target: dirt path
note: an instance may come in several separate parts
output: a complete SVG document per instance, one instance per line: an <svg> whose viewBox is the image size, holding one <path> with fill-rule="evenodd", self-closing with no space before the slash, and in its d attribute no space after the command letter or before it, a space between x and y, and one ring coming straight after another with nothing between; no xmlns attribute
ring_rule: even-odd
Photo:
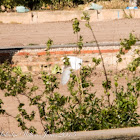
<svg viewBox="0 0 140 140"><path fill-rule="evenodd" d="M73 34L72 26L72 22L58 22L56 23L47 23L27 25L23 24L0 24L0 46L20 46L32 44L39 44L37 45L45 44L46 42L49 38L53 39L55 45L56 44L64 44L75 43L76 41L76 35ZM102 42L106 42L110 41L114 42L118 41L122 38L124 38L128 36L130 32L134 31L135 34L139 39L140 35L140 19L124 19L120 20L108 21L92 22L91 24L93 28L98 41ZM91 43L93 41L91 33L85 26L85 22L81 22L80 26L81 28L81 33L80 33L83 37L84 38L84 42L89 42Z"/></svg>

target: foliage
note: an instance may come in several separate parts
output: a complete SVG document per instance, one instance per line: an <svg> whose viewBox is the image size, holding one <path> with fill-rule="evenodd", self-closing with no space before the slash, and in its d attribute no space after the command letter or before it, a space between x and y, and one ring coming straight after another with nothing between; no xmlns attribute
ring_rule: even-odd
<svg viewBox="0 0 140 140"><path fill-rule="evenodd" d="M79 73L72 72L70 76L70 80L68 84L68 89L70 93L70 96L65 96L58 93L54 93L51 97L48 97L49 101L48 100L49 105L47 109L49 110L46 121L47 123L47 129L49 133L54 133L72 131L95 130L102 129L119 128L124 127L139 126L139 120L140 116L137 112L139 92L139 83L140 81L138 77L131 80L127 82L127 86L126 88L118 83L119 75L114 76L115 82L114 84L116 88L113 92L116 98L111 102L110 98L106 100L105 98L96 98L96 92L90 93L89 90L90 87L94 86L93 82L89 78L92 74L96 66L100 64L101 60L99 57L99 59L93 58L93 67L83 66ZM105 82L102 86L107 86ZM68 59L65 65L68 65ZM111 89L111 86L106 88ZM106 104L107 101L110 104ZM105 94L110 94L109 92Z"/></svg>
<svg viewBox="0 0 140 140"><path fill-rule="evenodd" d="M116 128L139 126L140 124L139 122L140 118L139 114L137 113L139 93L140 93L140 78L137 74L138 68L140 65L140 60L139 49L133 50L132 44L134 46L137 40L133 34L130 34L129 39L125 39L120 42L121 46L119 54L118 53L117 58L123 60L122 55L125 55L126 50L131 50L135 52L132 62L130 62L126 70L134 76L130 79L126 76L126 85L121 85L119 81L124 75L120 72L114 76L114 80L110 81L104 64L102 55L100 51L100 47L97 41L92 28L89 22L90 20L88 13L84 13L83 19L86 20L86 26L90 29L92 33L100 53L100 58L92 57L92 66L81 66L80 70L75 72L71 70L70 79L67 85L68 90L70 94L67 96L62 95L55 90L59 87L59 80L57 76L58 73L53 74L48 63L47 70L41 72L41 78L44 84L45 89L43 93L36 94L38 87L32 84L33 80L30 74L24 74L20 67L11 67L8 63L4 63L0 65L0 89L4 91L5 98L10 96L17 99L18 103L18 114L15 116L13 116L6 111L3 107L4 102L0 98L0 113L14 118L18 121L18 125L23 131L27 130L35 135L37 133L37 129L33 126L26 125L30 122L34 120L36 116L36 112L33 110L29 114L26 109L26 104L20 101L19 95L26 97L29 101L29 107L35 107L38 111L41 124L45 132L49 133L49 134L53 133L66 132L94 130ZM90 91L91 88L94 87L94 82L90 78L93 74L96 68L101 62L105 75L106 80L102 81L102 85L105 90L104 95L100 98L96 96L96 91ZM73 27L74 33L78 35L80 30L79 23L78 19L73 19ZM53 42L50 38L47 43L46 54L47 60L49 63L49 51ZM82 40L80 36L80 40L77 40L77 45L80 53L82 47ZM66 55L64 58L64 65L69 66L70 64L69 59ZM110 95L115 95L113 100L110 99ZM28 87L29 83L33 86Z"/></svg>
<svg viewBox="0 0 140 140"><path fill-rule="evenodd" d="M56 64L55 65L52 69L52 74L62 73L60 72L62 71L60 66Z"/></svg>
<svg viewBox="0 0 140 140"><path fill-rule="evenodd" d="M93 30L90 24L90 14L89 16L88 12L83 12L83 17L81 17L81 19L86 21L85 26L90 29L91 32L94 40L95 40L96 45L99 51L100 59L101 62L102 60L102 66L104 71L105 79L107 80L103 81L103 84L102 84L105 90L105 92L108 98L108 104L110 105L109 99L110 101L109 97L110 99L110 95L108 91L111 87L111 82L108 77L106 69L104 62L104 60L101 52L100 47L97 40ZM97 59L92 59L95 60Z"/></svg>
<svg viewBox="0 0 140 140"><path fill-rule="evenodd" d="M23 6L30 8L30 10L36 10L42 7L44 1L45 2L47 1L43 0L1 0L0 6L1 5L3 5L5 7L5 11L7 11L7 9L12 9L16 6L22 5Z"/></svg>
<svg viewBox="0 0 140 140"><path fill-rule="evenodd" d="M0 6L2 5L5 7L5 11L8 11L8 9L12 9L16 6L22 5L23 6L27 7L31 10L40 10L43 6L43 8L47 7L49 9L54 10L67 8L68 9L75 7L78 7L78 5L82 5L85 6L89 4L91 2L93 2L103 6L106 9L125 9L128 5L129 3L123 0L97 0L99 1L95 0L94 1L88 0L1 0L0 5Z"/></svg>
<svg viewBox="0 0 140 140"><path fill-rule="evenodd" d="M137 40L137 38L131 33L130 32L129 39L125 39L121 40L120 46L121 45L119 52L119 53L116 57L118 58L118 62L121 62L122 61L122 57L120 57L126 53L126 52L130 50L133 45L135 45L135 44ZM136 52L139 53L139 52L140 51Z"/></svg>
<svg viewBox="0 0 140 140"><path fill-rule="evenodd" d="M0 7L2 4L5 8L5 10L6 12L8 8L11 9L15 8L13 7L17 5L16 4L15 0L1 0L0 3Z"/></svg>
<svg viewBox="0 0 140 140"><path fill-rule="evenodd" d="M43 0L21 0L23 1L19 0L16 0L16 1L18 5L22 5L27 7L31 9L29 10L35 10L39 9L40 5L41 7L41 1Z"/></svg>
<svg viewBox="0 0 140 140"><path fill-rule="evenodd" d="M73 20L73 25L72 23L73 29L73 33L77 35L77 45L80 52L83 46L83 38L80 34L80 37L78 33L80 32L80 27L79 26L80 24L78 19L76 18L74 19Z"/></svg>
<svg viewBox="0 0 140 140"><path fill-rule="evenodd" d="M6 96L4 97L10 96L14 97L18 99L19 105L18 110L20 114L19 114L15 117L14 115L13 118L16 118L19 123L19 127L20 126L22 130L29 129L27 130L31 130L33 127L30 128L26 127L24 120L28 120L30 121L34 119L35 114L34 110L29 116L24 108L23 110L22 108L24 105L25 104L21 103L18 97L18 95L21 95L28 96L28 94L33 94L31 93L35 90L32 89L38 89L34 86L33 85L30 89L27 85L32 82L32 79L30 74L23 74L23 73L20 67L12 67L6 62L0 65L0 89L5 91L4 95ZM9 116L12 116L4 110L2 108L3 101L0 98L0 113L5 114Z"/></svg>

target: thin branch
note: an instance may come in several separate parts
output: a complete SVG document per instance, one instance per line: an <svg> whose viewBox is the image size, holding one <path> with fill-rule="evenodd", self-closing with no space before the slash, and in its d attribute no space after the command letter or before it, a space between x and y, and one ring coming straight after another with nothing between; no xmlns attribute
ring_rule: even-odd
<svg viewBox="0 0 140 140"><path fill-rule="evenodd" d="M104 62L100 48L100 47L97 40L92 28L91 27L90 25L90 29L92 33L93 37L95 40L95 42L98 48L99 52L102 62L103 68L104 70L107 83L108 86L108 78L105 66ZM89 22L88 23L89 25ZM106 90L107 90L107 89L106 88Z"/></svg>
<svg viewBox="0 0 140 140"><path fill-rule="evenodd" d="M106 93L108 92L108 88L109 82L106 69L105 66L104 60L101 52L100 47L95 35L93 30L89 22L90 21L87 21L89 26L90 31L91 30L93 38L94 38L96 45L99 51L99 55L100 55L102 61L102 65L103 67L106 80L106 82L107 82L105 87ZM110 95L107 95L107 98L109 106L110 106Z"/></svg>

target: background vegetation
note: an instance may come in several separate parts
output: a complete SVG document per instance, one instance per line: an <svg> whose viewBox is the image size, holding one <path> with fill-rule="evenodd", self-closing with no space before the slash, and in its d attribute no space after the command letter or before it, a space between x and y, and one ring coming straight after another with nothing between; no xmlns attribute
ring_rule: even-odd
<svg viewBox="0 0 140 140"><path fill-rule="evenodd" d="M67 9L74 8L75 8L82 4L83 6L83 4L87 6L88 3L93 2L100 4L104 6L104 8L109 9L115 8L115 9L119 8L117 9L122 9L123 7L123 9L127 7L129 3L129 0L1 0L0 2L0 6L2 5L4 8L3 12L4 11L11 11L13 10L15 6L17 6L21 5L27 7L31 10L49 9L54 10L58 9L62 9L69 8Z"/></svg>

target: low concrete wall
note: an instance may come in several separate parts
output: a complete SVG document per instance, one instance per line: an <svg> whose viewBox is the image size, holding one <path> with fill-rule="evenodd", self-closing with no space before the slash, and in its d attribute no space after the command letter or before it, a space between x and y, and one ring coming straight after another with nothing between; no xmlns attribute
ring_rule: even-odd
<svg viewBox="0 0 140 140"><path fill-rule="evenodd" d="M45 11L39 12L39 11L24 13L0 13L0 23L11 23L28 24L48 22L52 22L69 21L73 19L74 18L78 18L80 21L83 11L80 11L76 10L74 11ZM90 13L91 18L91 22L95 21L99 21L110 20L126 18L124 11L120 9L102 9L104 10L99 10L98 12L95 10L88 10L89 15ZM140 18L140 10L136 9L138 10L125 10L125 11L128 16L132 15L133 18Z"/></svg>
<svg viewBox="0 0 140 140"><path fill-rule="evenodd" d="M75 56L79 57L83 59L83 65L89 65L89 67L92 63L92 58L95 57L100 58L99 52L97 47L93 45L93 46L89 44L82 49L81 54L78 54L78 55L75 53L76 47L72 46L66 47L64 46L59 48L55 46L54 45L50 51L50 58L51 58L49 62L46 61L47 55L46 57L45 45L44 47L18 48L1 49L0 54L0 60L3 61L7 59L9 59L9 61L13 62L13 65L17 65L21 67L23 71L29 71L33 72L36 71L45 70L46 68L45 66L49 64L51 64L51 66L55 66L53 65L58 64L61 66L63 65L62 57L63 57L66 55ZM124 57L125 60L117 65L116 60L117 62L116 54L117 54L119 50L119 46L101 46L101 50L104 60L107 69L108 69L112 70L118 68L116 69L121 69L125 68L132 59L132 51L127 52L127 53ZM102 68L102 64L97 67ZM136 48L136 47L137 46L133 47Z"/></svg>
<svg viewBox="0 0 140 140"><path fill-rule="evenodd" d="M18 13L0 13L0 22L3 23L17 23L30 24L31 22L31 13L20 13L22 14Z"/></svg>

